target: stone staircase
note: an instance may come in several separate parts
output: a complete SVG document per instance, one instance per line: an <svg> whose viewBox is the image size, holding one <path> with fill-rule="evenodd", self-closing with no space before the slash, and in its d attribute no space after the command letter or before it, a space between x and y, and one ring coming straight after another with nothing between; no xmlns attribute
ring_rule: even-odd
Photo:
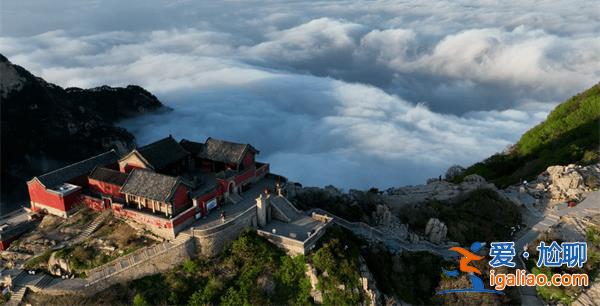
<svg viewBox="0 0 600 306"><path fill-rule="evenodd" d="M600 282L596 282L591 285L589 289L588 289L579 296L576 301L574 301L572 305L575 306L598 305L600 305Z"/></svg>
<svg viewBox="0 0 600 306"><path fill-rule="evenodd" d="M191 239L193 237L189 231L185 231L187 232L180 232L177 236L175 240L172 241L173 245L179 245L179 244L187 242L187 240Z"/></svg>
<svg viewBox="0 0 600 306"><path fill-rule="evenodd" d="M228 197L228 201L234 204L235 204L243 200L243 198L239 195L238 194L231 192Z"/></svg>
<svg viewBox="0 0 600 306"><path fill-rule="evenodd" d="M128 269L162 254L174 247L187 242L190 238L191 240L193 236L186 232L180 232L174 241L166 241L155 245L142 248L124 256L118 258L99 267L92 269L87 272L87 287L101 281L105 280L116 274Z"/></svg>
<svg viewBox="0 0 600 306"><path fill-rule="evenodd" d="M302 216L302 213L294 207L292 203L284 197L280 196L273 196L270 201L274 208L278 210L282 214L286 220L281 220L283 221L290 222L299 218Z"/></svg>
<svg viewBox="0 0 600 306"><path fill-rule="evenodd" d="M9 300L5 305L10 306L15 306L19 305L22 301L27 290L27 287L22 287L20 288L12 294Z"/></svg>
<svg viewBox="0 0 600 306"><path fill-rule="evenodd" d="M47 287L62 280L58 279L51 276L47 274L43 273L32 275L23 270L19 274L14 277L12 281L13 287L13 293L10 299L6 305L19 305L21 302L29 287L35 287L38 289L42 289Z"/></svg>
<svg viewBox="0 0 600 306"><path fill-rule="evenodd" d="M92 233L98 229L103 222L112 212L109 210L105 210L90 224L87 227L83 232L81 232L79 236L75 239L73 243L78 243L88 238Z"/></svg>
<svg viewBox="0 0 600 306"><path fill-rule="evenodd" d="M34 284L33 285L29 285L29 287L35 287L35 289L42 290L51 286L61 281L61 279L45 274Z"/></svg>

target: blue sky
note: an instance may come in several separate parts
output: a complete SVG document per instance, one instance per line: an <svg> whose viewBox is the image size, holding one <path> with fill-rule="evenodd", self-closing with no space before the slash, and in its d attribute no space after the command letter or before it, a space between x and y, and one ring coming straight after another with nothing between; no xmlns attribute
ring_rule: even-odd
<svg viewBox="0 0 600 306"><path fill-rule="evenodd" d="M273 170L308 185L332 184L345 188L386 187L419 183L443 173L452 164L468 165L502 150L517 140L521 133L541 121L556 104L598 82L600 71L600 22L597 17L600 7L597 1L344 1L303 2L203 1L45 1L37 2L14 1L1 3L0 51L13 62L60 86L94 87L106 84L116 86L139 84L156 94L174 112L131 120L121 123L136 135L141 145L169 134L200 140L210 136L252 143L261 150L261 158L271 163Z"/></svg>

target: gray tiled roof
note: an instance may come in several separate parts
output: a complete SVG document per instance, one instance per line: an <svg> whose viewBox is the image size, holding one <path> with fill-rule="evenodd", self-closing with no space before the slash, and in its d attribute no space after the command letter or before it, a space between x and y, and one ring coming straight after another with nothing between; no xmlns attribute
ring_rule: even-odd
<svg viewBox="0 0 600 306"><path fill-rule="evenodd" d="M242 162L243 154L247 149L251 149L257 153L259 152L249 144L243 144L226 141L212 138L209 137L204 145L198 153L198 156L206 159L225 163L229 163L238 164Z"/></svg>
<svg viewBox="0 0 600 306"><path fill-rule="evenodd" d="M137 149L137 150L155 169L159 169L165 166L178 161L190 154L171 136L167 137L162 139Z"/></svg>
<svg viewBox="0 0 600 306"><path fill-rule="evenodd" d="M124 184L128 176L128 174L120 172L115 170L102 167L96 167L89 176L90 179L92 179L120 186Z"/></svg>
<svg viewBox="0 0 600 306"><path fill-rule="evenodd" d="M118 162L119 156L113 149L109 151L67 166L44 174L37 177L38 180L47 188L52 188L56 186L78 177L89 174L96 166L104 166Z"/></svg>
<svg viewBox="0 0 600 306"><path fill-rule="evenodd" d="M180 140L180 144L184 149L193 154L199 154L200 152L204 150L204 148L205 144L203 143L193 141L185 139Z"/></svg>
<svg viewBox="0 0 600 306"><path fill-rule="evenodd" d="M175 189L181 182L180 178L157 173L143 169L134 169L129 175L125 183L121 189L122 194L123 193L134 195L162 202L170 202L172 196L175 191Z"/></svg>

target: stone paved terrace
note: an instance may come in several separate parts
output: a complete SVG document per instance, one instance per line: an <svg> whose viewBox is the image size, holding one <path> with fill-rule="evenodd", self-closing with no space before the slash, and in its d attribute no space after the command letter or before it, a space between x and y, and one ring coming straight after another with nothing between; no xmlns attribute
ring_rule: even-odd
<svg viewBox="0 0 600 306"><path fill-rule="evenodd" d="M274 234L297 240L301 241L305 241L309 237L308 232L315 231L324 224L308 216L304 216L289 223L284 222L277 220L271 220L266 226L260 229L273 233L274 228L276 232Z"/></svg>
<svg viewBox="0 0 600 306"><path fill-rule="evenodd" d="M226 217L226 221L234 218L256 204L256 199L260 194L264 192L265 188L274 189L276 182L274 178L266 177L253 185L248 191L241 193L242 200L237 203L225 202L219 209L215 209L210 212L209 215L197 221L189 226L198 229L205 229L214 227L223 223L222 222L220 216L221 212L225 212Z"/></svg>

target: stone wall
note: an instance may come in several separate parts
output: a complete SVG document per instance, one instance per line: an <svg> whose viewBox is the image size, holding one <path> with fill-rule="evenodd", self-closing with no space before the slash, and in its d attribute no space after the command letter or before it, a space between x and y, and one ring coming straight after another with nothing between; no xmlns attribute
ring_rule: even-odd
<svg viewBox="0 0 600 306"><path fill-rule="evenodd" d="M86 195L82 195L81 198L81 203L91 209L97 211L101 211L105 209L105 208L103 200L98 198Z"/></svg>
<svg viewBox="0 0 600 306"><path fill-rule="evenodd" d="M282 249L286 251L287 254L292 256L297 255L305 255L305 247L303 242L293 239L279 235L273 234L269 232L262 230L257 230L257 234L266 238L270 242L276 245Z"/></svg>
<svg viewBox="0 0 600 306"><path fill-rule="evenodd" d="M287 254L292 256L297 255L304 255L314 248L316 242L326 233L326 228L332 224L332 218L322 218L318 221L325 222L317 228L314 234L303 241L301 241L276 234L271 233L263 230L257 229L257 233L261 236L265 237L268 241L276 245L286 251Z"/></svg>
<svg viewBox="0 0 600 306"><path fill-rule="evenodd" d="M125 208L121 203L113 203L112 207L114 216L135 222L139 226L136 226L147 230L160 237L171 240L175 239L175 232L173 228L173 224L171 220L166 219L139 211Z"/></svg>
<svg viewBox="0 0 600 306"><path fill-rule="evenodd" d="M271 213L273 219L279 220L285 222L291 222L292 220L287 216L275 205L270 205Z"/></svg>
<svg viewBox="0 0 600 306"><path fill-rule="evenodd" d="M192 229L192 232L195 239L198 251L202 256L212 257L217 255L234 241L244 229L256 226L257 222L256 205L254 205L247 210L233 219L222 224L208 229Z"/></svg>
<svg viewBox="0 0 600 306"><path fill-rule="evenodd" d="M120 271L117 272L99 281L88 286L86 290L97 292L110 286L117 283L123 283L151 275L171 270L175 266L181 263L185 260L195 257L196 253L195 239L189 239L183 243L175 245L163 252Z"/></svg>

